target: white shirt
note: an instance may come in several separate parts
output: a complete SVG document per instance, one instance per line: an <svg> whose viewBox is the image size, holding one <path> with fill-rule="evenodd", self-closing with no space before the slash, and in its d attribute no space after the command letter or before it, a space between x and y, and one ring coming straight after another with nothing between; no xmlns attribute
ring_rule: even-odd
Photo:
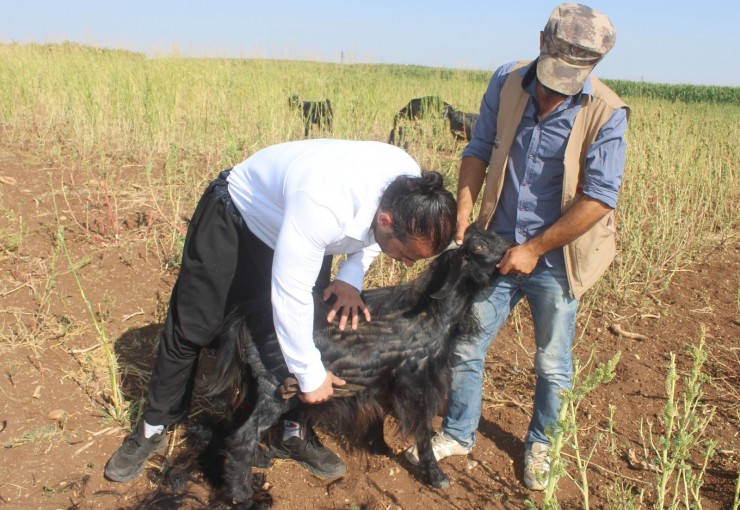
<svg viewBox="0 0 740 510"><path fill-rule="evenodd" d="M298 380L302 391L309 392L318 388L327 377L320 355L313 341L313 304L312 291L325 255L347 254L335 278L346 282L361 290L363 277L371 262L380 252L370 227L379 205L380 198L387 185L400 175L421 175L419 165L400 148L382 142L317 139L283 143L263 149L233 168L228 178L228 189L233 201L253 233L274 251L271 294L274 321L278 339L289 370Z"/></svg>

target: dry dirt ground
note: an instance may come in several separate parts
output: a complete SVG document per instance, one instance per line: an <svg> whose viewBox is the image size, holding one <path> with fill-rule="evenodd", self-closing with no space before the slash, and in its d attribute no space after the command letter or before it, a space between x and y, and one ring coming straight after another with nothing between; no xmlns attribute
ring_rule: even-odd
<svg viewBox="0 0 740 510"><path fill-rule="evenodd" d="M85 296L114 346L121 367L123 391L135 411L143 396L164 309L175 275L164 270L150 220L153 214L131 197L144 194L141 167L120 166L114 185L119 198L112 209L100 182L84 180L78 167L61 167L33 160L27 153L6 144L0 147L0 240L0 487L0 508L14 509L171 508L172 500L146 498L156 487L161 459L151 464L145 475L126 485L107 482L102 474L105 463L126 433L103 413L101 388L109 387L103 350L74 276L78 273ZM614 381L591 392L578 413L585 453L600 432L604 438L595 451L588 474L592 508L608 508L622 489L624 500L637 501L642 490L645 508L651 508L655 474L629 462L629 448L643 458L640 428L652 422L654 433L662 433L662 410L666 400L665 377L670 352L676 353L679 370L685 372L691 363L684 345L696 344L705 328L708 357L704 370L713 378L704 385L703 403L718 408L705 436L717 441L716 453L708 463L701 492L704 510L731 509L740 462L738 358L740 351L740 327L738 323L738 245L720 244L676 274L667 291L646 298L638 309L617 301L597 304L590 317L581 317L576 357L584 361L594 345L600 361L622 352ZM388 441L395 453L386 458L344 448L336 439L320 432L326 444L337 450L349 466L347 475L330 483L312 476L297 465L282 460L262 474L274 509L426 509L523 508L528 498L539 504L542 494L529 492L522 487L523 439L530 414L533 387L531 326L523 309L518 323L511 319L489 353L484 410L476 448L468 458L445 459L441 464L453 483L447 491L428 488L401 454L407 441L390 435ZM208 508L211 491L208 482L195 474L182 508ZM558 496L563 508L579 508L583 499L572 480L562 479ZM73 273L56 238L58 222L64 225L66 244L78 268ZM217 408L197 396L193 409L196 419ZM172 459L187 447L180 434L172 440ZM644 335L638 339L613 333L614 323L625 331ZM609 405L615 406L613 436L609 435ZM21 224L24 234L19 243L12 236ZM201 380L206 376L208 362L203 364Z"/></svg>

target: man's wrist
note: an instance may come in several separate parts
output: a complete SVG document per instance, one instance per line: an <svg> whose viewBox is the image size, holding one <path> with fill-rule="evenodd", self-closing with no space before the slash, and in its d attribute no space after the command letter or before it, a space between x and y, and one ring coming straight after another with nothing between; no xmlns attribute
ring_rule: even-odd
<svg viewBox="0 0 740 510"><path fill-rule="evenodd" d="M327 373L323 366L324 365L318 365L315 370L310 370L303 374L294 374L299 383L302 392L307 393L319 389L322 385L327 377Z"/></svg>

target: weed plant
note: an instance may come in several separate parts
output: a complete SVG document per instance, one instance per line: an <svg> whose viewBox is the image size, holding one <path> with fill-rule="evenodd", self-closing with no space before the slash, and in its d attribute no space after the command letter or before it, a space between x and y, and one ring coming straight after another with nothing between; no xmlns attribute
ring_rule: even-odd
<svg viewBox="0 0 740 510"><path fill-rule="evenodd" d="M104 318L100 318L100 313L96 313L91 302L87 298L77 270L76 264L73 260L66 243L63 228L59 227L57 234L57 239L67 259L69 266L96 331L104 354L109 381L110 396L103 399L102 406L106 413L113 419L122 424L127 423L128 419L127 411L128 405L124 398L120 387L118 363L112 343L108 338Z"/></svg>
<svg viewBox="0 0 740 510"><path fill-rule="evenodd" d="M688 347L692 363L691 367L683 379L683 391L678 395L678 389L680 376L677 371L675 354L671 353L666 379L666 391L667 399L663 409L662 424L663 432L659 434L653 430L652 422L647 423L647 434L643 434L645 456L654 462L658 473L655 489L655 507L659 509L701 508L701 500L699 491L703 483L708 460L714 455L717 443L705 437L706 430L715 413L715 408L703 402L703 387L708 378L702 370L707 358L703 328L698 345ZM694 457L699 452L701 460L698 464L694 464Z"/></svg>
<svg viewBox="0 0 740 510"><path fill-rule="evenodd" d="M561 392L562 399L556 428L546 431L551 438L549 453L550 461L549 475L545 486L541 508L545 510L555 510L560 508L556 493L559 479L564 476L568 476L574 481L582 496L583 508L590 509L589 496L588 471L592 455L603 440L601 436L597 437L588 451L582 451L580 444L583 438L578 422L578 410L588 394L598 387L609 383L616 375L615 371L621 357L620 350L606 363L598 363L591 369L595 359L595 352L592 351L590 359L581 367L576 359L574 363L575 374L572 388ZM575 476L567 469L569 462L564 454L566 449L571 450L576 472ZM529 500L525 503L529 509L537 509L536 504ZM582 374L589 370L587 376Z"/></svg>
<svg viewBox="0 0 740 510"><path fill-rule="evenodd" d="M692 363L682 380L677 370L675 353L671 353L667 370L665 390L666 398L661 421L662 433L655 432L653 422L647 422L647 432L641 427L645 465L656 474L652 497L654 509L702 509L702 499L700 494L709 461L715 453L717 442L706 437L706 432L716 410L703 402L703 387L709 379L703 371L707 356L703 329L697 345L687 347ZM577 367L572 389L563 391L557 427L549 432L551 438L549 475L540 508L550 510L561 508L557 495L558 480L564 476L571 478L580 491L582 508L591 508L588 473L592 456L605 438L598 433L588 450L583 449L582 444L586 434L578 422L578 410L588 393L613 379L621 352L607 362L599 365L582 379L578 374L583 371ZM643 493L637 499L630 485L620 478L609 490L609 499L618 508L639 508L643 501ZM534 502L527 500L527 507L533 509L539 508ZM585 366L590 366L594 353ZM736 485L735 509L738 501ZM679 395L679 385L684 388Z"/></svg>

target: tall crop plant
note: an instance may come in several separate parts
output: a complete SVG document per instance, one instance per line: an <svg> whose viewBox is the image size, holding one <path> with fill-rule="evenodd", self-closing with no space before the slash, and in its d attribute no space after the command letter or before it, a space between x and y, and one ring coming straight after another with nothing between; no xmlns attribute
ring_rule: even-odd
<svg viewBox="0 0 740 510"><path fill-rule="evenodd" d="M396 112L414 97L436 95L463 111L477 111L491 73L390 65L349 65L287 61L167 58L149 59L135 53L94 49L72 44L24 46L0 44L0 129L6 140L28 147L57 166L85 164L91 178L109 181L107 173L123 164L137 165L147 175L149 216L158 220L148 232L178 231L167 237L164 259L172 260L171 248L185 226L182 220L194 206L204 186L217 173L267 145L303 138L300 113L288 108L287 96L297 92L304 100L331 99L334 112L334 138L386 141ZM618 209L619 259L592 295L610 291L626 297L664 289L673 274L708 246L735 240L739 231L737 167L740 160L740 104L725 99L738 96L739 88L692 87L609 81L633 108L628 135L628 157ZM422 123L412 132L407 149L424 167L441 170L453 190L463 144L454 140L442 121ZM373 284L387 284L413 275L387 260L370 278ZM114 197L122 206L127 197Z"/></svg>
<svg viewBox="0 0 740 510"><path fill-rule="evenodd" d="M740 135L739 119L740 109L714 105L699 106L632 98L633 113L628 133L628 159L619 207L619 237L620 257L609 280L623 291L631 290L644 291L663 290L674 273L687 263L692 256L711 245L736 239L738 230L738 198L737 166L740 159L740 149L736 142Z"/></svg>

